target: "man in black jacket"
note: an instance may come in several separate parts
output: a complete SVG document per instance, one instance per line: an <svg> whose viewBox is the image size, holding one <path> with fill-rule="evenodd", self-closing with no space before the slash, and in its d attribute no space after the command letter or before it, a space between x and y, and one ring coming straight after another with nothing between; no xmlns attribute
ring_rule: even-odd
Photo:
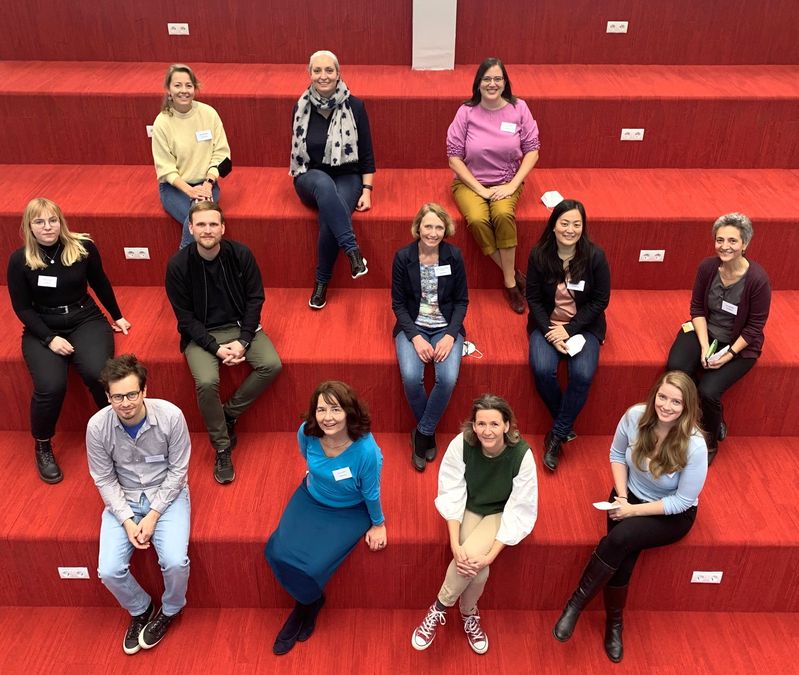
<svg viewBox="0 0 799 675"><path fill-rule="evenodd" d="M238 418L270 384L283 367L271 341L260 327L260 314L265 297L260 270L250 249L238 242L223 239L225 228L223 213L217 203L205 201L195 204L189 211L189 229L197 244L181 250L169 260L166 276L166 291L176 317L181 338L180 347L185 356L195 381L199 407L216 453L214 476L220 484L231 483L235 477L230 453L236 444L235 424ZM227 402L223 405L219 397L219 362L230 367L246 360L253 370Z"/></svg>

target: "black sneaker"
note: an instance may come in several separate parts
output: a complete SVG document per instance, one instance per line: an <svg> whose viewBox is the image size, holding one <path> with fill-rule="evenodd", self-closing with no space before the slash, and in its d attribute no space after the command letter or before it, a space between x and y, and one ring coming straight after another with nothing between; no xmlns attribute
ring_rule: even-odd
<svg viewBox="0 0 799 675"><path fill-rule="evenodd" d="M44 440L35 439L35 452L37 467L40 477L45 483L54 484L59 482L64 478L61 470L54 456L50 439Z"/></svg>
<svg viewBox="0 0 799 675"><path fill-rule="evenodd" d="M214 477L217 482L221 484L231 483L236 478L232 461L230 448L216 451L216 457L214 473Z"/></svg>
<svg viewBox="0 0 799 675"><path fill-rule="evenodd" d="M316 281L308 304L311 309L318 310L323 308L326 304L326 296L327 284Z"/></svg>
<svg viewBox="0 0 799 675"><path fill-rule="evenodd" d="M237 418L230 417L227 413L224 413L226 428L228 435L230 444L229 448L231 451L236 447L237 443L237 437L235 429L235 426L237 422Z"/></svg>
<svg viewBox="0 0 799 675"><path fill-rule="evenodd" d="M139 636L138 641L141 648L146 649L150 649L157 645L163 638L166 634L173 620L180 616L181 612L169 617L163 613L163 607L158 612L153 620L146 624Z"/></svg>
<svg viewBox="0 0 799 675"><path fill-rule="evenodd" d="M154 612L154 607L151 601L145 612L139 615L133 616L126 632L123 644L123 650L126 654L131 655L137 653L141 648L139 641L139 637L147 624L152 619Z"/></svg>
<svg viewBox="0 0 799 675"><path fill-rule="evenodd" d="M549 470L554 472L558 466L563 439L556 437L551 431L546 434L544 441L544 452L543 463Z"/></svg>
<svg viewBox="0 0 799 675"><path fill-rule="evenodd" d="M346 252L346 254L350 264L352 278L355 279L368 273L367 262L362 256L358 247L354 249Z"/></svg>

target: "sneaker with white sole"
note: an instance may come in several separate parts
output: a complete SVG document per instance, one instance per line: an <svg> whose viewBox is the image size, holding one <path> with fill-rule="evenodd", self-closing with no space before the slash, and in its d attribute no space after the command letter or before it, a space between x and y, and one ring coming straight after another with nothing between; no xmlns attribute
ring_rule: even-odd
<svg viewBox="0 0 799 675"><path fill-rule="evenodd" d="M476 613L471 615L460 615L464 623L464 630L470 646L475 653L479 654L484 654L488 649L488 638L481 626L479 614Z"/></svg>
<svg viewBox="0 0 799 675"><path fill-rule="evenodd" d="M420 625L414 631L411 642L414 649L421 651L427 649L435 638L437 627L446 623L446 616L445 611L438 610L434 604L430 608L427 614Z"/></svg>
<svg viewBox="0 0 799 675"><path fill-rule="evenodd" d="M123 643L123 650L125 654L131 655L140 651L139 636L154 615L154 607L151 601L145 612L139 615L131 615L131 621L126 631Z"/></svg>

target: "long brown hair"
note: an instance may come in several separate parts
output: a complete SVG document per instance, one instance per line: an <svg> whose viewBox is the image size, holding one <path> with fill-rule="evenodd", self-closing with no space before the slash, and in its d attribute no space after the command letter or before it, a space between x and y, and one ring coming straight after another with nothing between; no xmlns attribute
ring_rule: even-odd
<svg viewBox="0 0 799 675"><path fill-rule="evenodd" d="M641 471L645 470L644 461L647 456L650 460L648 471L654 478L681 470L687 465L687 452L690 439L694 434L701 431L699 425L699 407L697 390L693 381L686 373L679 371L670 371L663 374L652 387L645 403L646 407L644 413L639 421L637 438L632 448L632 460ZM683 411L658 448L655 430L658 420L655 404L657 392L664 383L675 387L682 393Z"/></svg>
<svg viewBox="0 0 799 675"><path fill-rule="evenodd" d="M509 429L504 435L504 444L514 444L518 442L520 438L516 418L511 408L505 399L497 395L485 393L473 401L473 405L470 418L462 424L462 430L465 441L470 445L478 445L479 441L476 436L473 429L473 423L475 422L477 412L481 410L495 410L500 413L504 422L509 424Z"/></svg>
<svg viewBox="0 0 799 675"><path fill-rule="evenodd" d="M59 243L63 247L60 258L63 266L69 266L86 257L88 252L83 244L84 241L92 241L88 233L73 233L68 229L67 222L60 207L54 202L42 197L32 199L27 205L23 213L21 228L21 235L24 243L25 253L25 263L31 270L44 269L48 267L42 254L41 248L32 231L31 225L32 221L39 217L47 210L51 211L59 220L60 224Z"/></svg>
<svg viewBox="0 0 799 675"><path fill-rule="evenodd" d="M321 438L324 434L316 419L316 411L320 395L329 404L337 403L346 412L346 423L348 435L353 442L370 432L371 421L365 404L359 400L357 393L346 383L339 381L324 381L316 388L311 396L307 412L303 416L305 421L304 434Z"/></svg>

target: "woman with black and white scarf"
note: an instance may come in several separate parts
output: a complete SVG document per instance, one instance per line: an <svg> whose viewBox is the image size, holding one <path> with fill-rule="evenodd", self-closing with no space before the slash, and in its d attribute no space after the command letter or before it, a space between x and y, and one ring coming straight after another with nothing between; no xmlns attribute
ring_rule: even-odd
<svg viewBox="0 0 799 675"><path fill-rule="evenodd" d="M295 190L303 203L318 210L319 229L316 278L309 305L313 310L325 307L327 289L339 249L344 251L349 261L352 278L355 279L368 273L367 262L362 256L353 230L351 214L353 210L366 211L371 208L372 181L375 168L368 118L363 101L351 95L341 76L338 58L330 51L317 51L309 57L310 86L300 97L293 111L293 133L289 174L294 178Z"/></svg>

